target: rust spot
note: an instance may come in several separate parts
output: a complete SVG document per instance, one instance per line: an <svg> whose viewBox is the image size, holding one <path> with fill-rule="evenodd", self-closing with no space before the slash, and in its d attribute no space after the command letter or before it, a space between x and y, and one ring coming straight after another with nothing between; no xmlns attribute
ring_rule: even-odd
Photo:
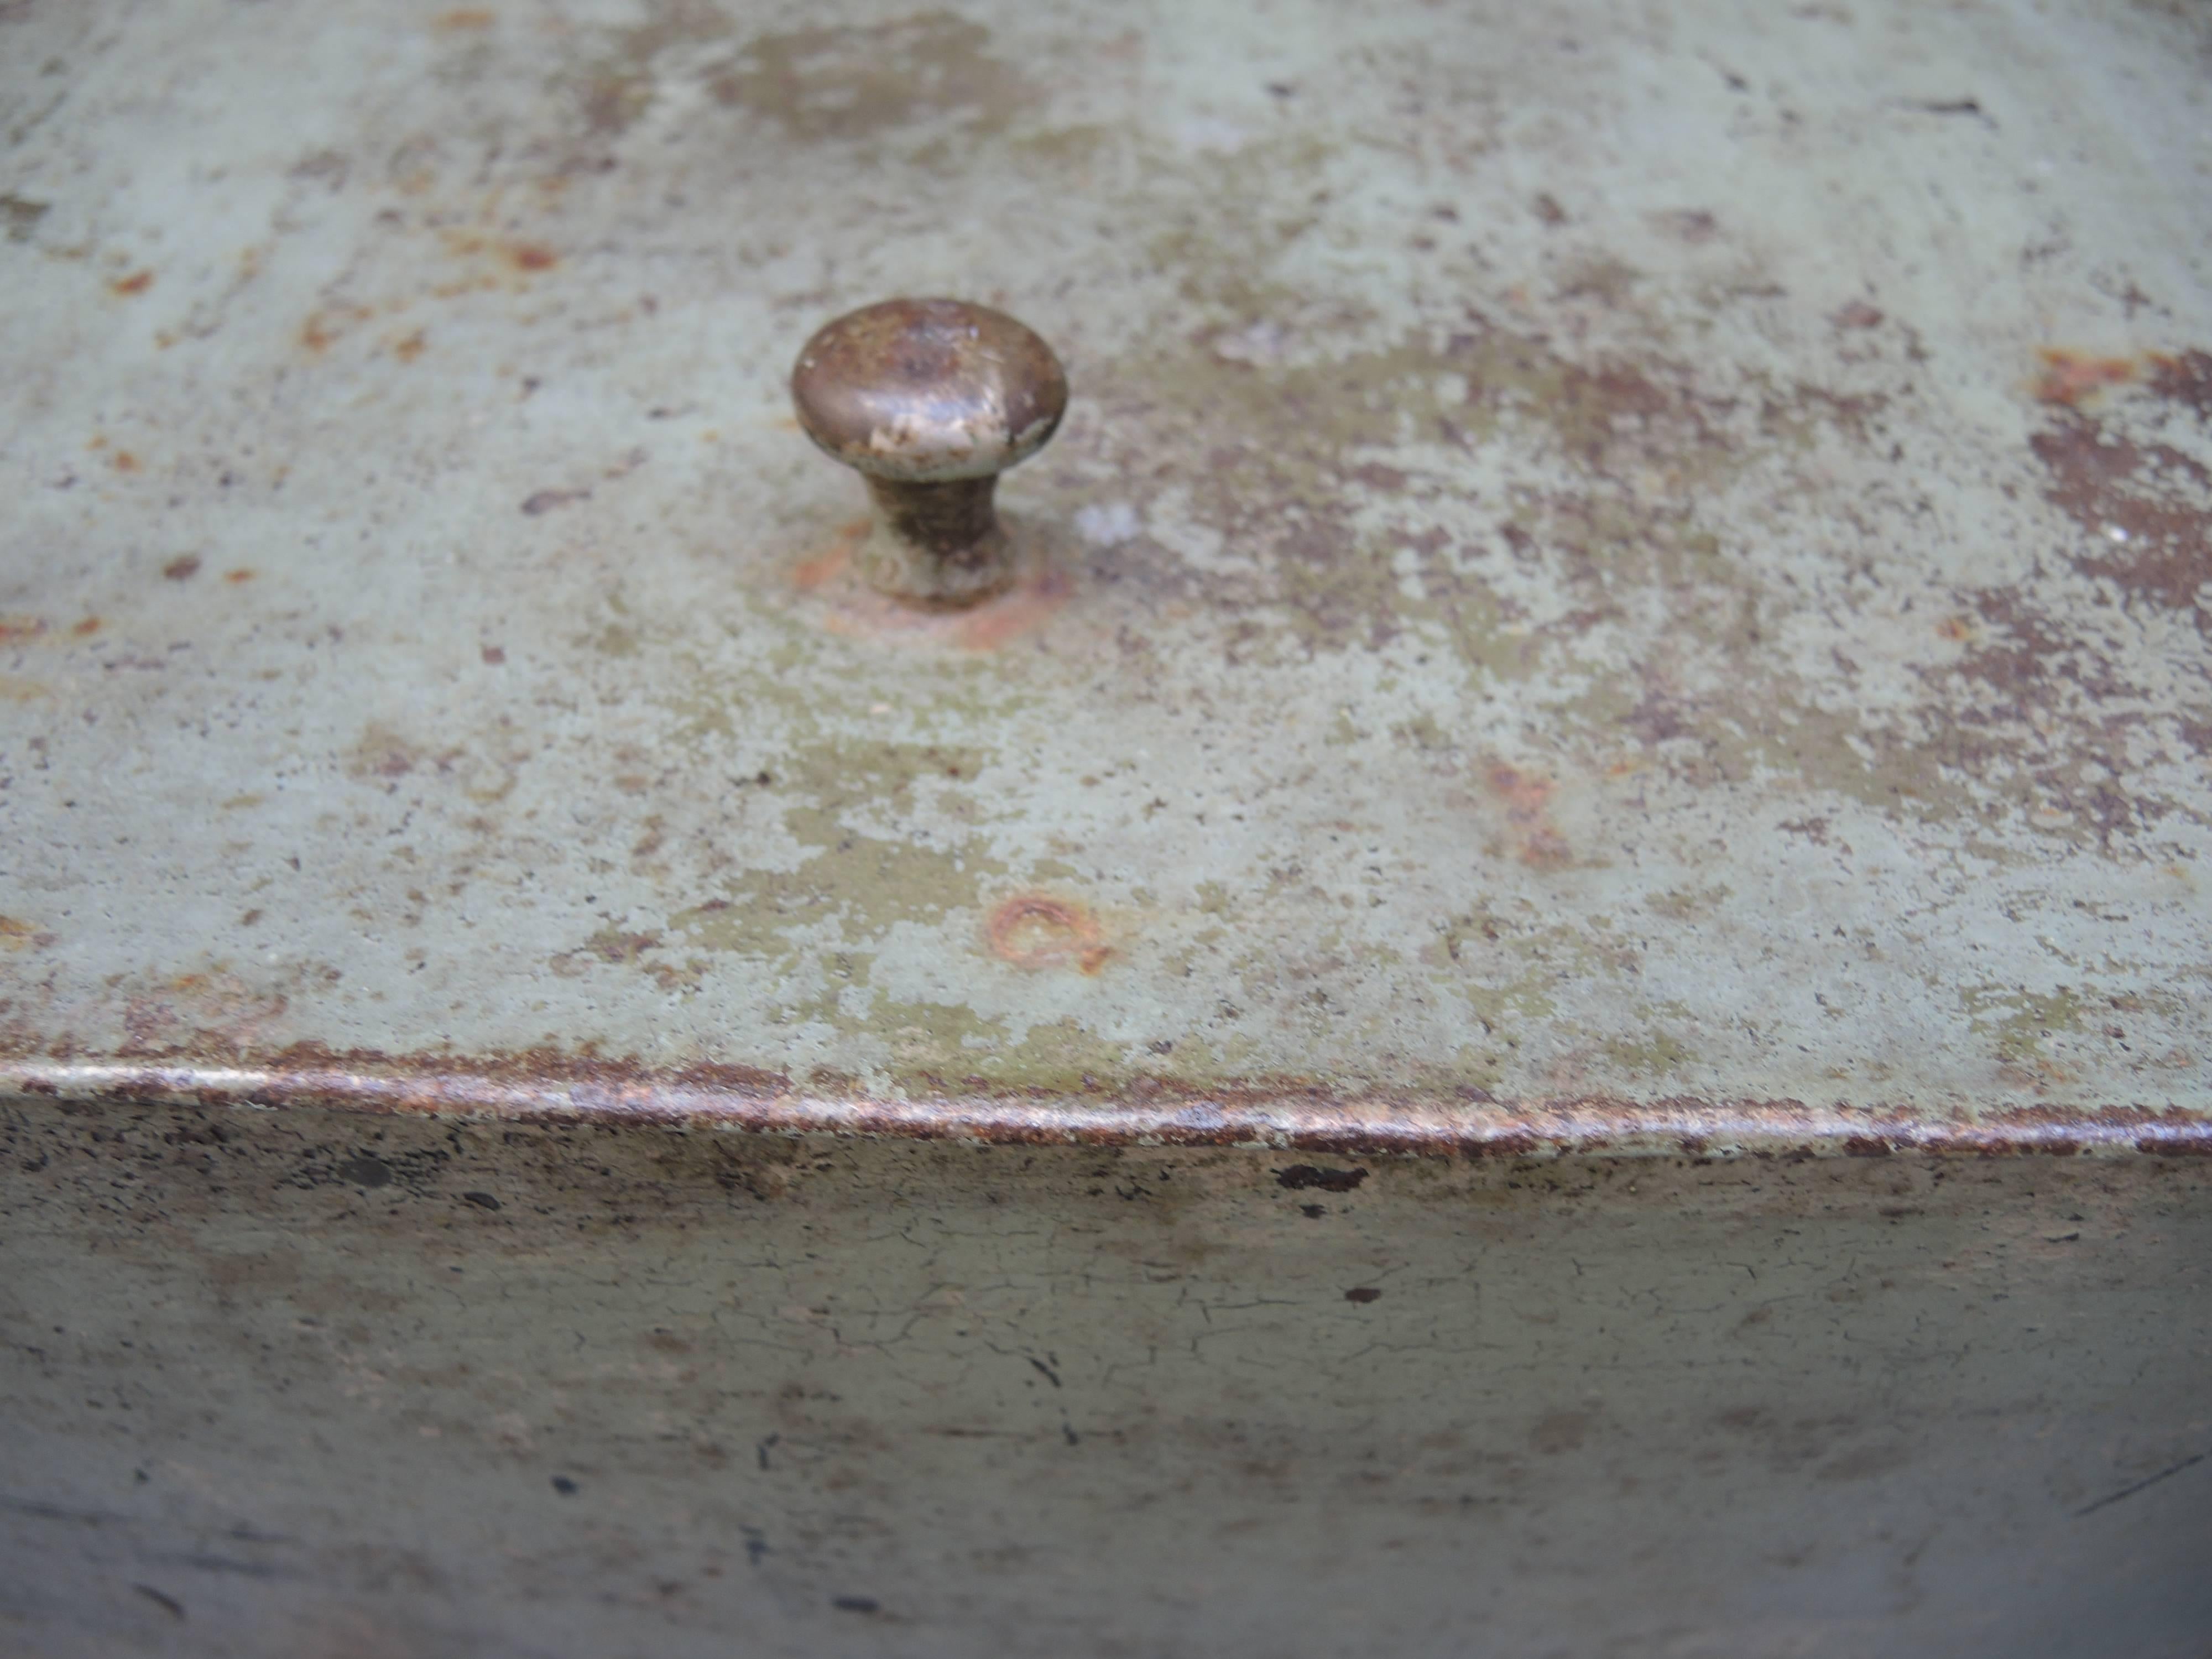
<svg viewBox="0 0 2212 1659"><path fill-rule="evenodd" d="M2061 412L2055 426L2031 436L2030 447L2050 476L2045 496L2093 536L2100 550L2075 556L2077 568L2113 580L2130 592L2181 611L2194 607L2199 588L2212 579L2212 469L2171 445L2136 442L2110 433L2094 417L2070 409ZM2205 614L2198 611L2198 627L2206 627Z"/></svg>
<svg viewBox="0 0 2212 1659"><path fill-rule="evenodd" d="M349 757L348 775L361 779L380 778L394 779L408 775L425 758L416 746L392 730L380 725L369 726Z"/></svg>
<svg viewBox="0 0 2212 1659"><path fill-rule="evenodd" d="M1009 898L996 908L987 922L987 933L994 952L1014 966L1030 971L1073 964L1087 975L1099 972L1113 951L1103 943L1097 921L1083 907L1044 895L1029 894Z"/></svg>
<svg viewBox="0 0 2212 1659"><path fill-rule="evenodd" d="M224 572L223 579L226 583L235 585L244 584L255 579L255 571L246 568L236 568Z"/></svg>
<svg viewBox="0 0 2212 1659"><path fill-rule="evenodd" d="M980 651L993 650L1036 629L1060 607L1073 589L1066 574L1047 566L1000 595L959 614L954 641L963 648Z"/></svg>
<svg viewBox="0 0 2212 1659"><path fill-rule="evenodd" d="M550 270L559 263L558 255L550 247L534 241L509 240L471 231L449 230L442 237L448 251L458 258L489 257L520 273L530 274ZM466 292L473 289L496 286L495 280L450 284L433 290L443 297Z"/></svg>
<svg viewBox="0 0 2212 1659"><path fill-rule="evenodd" d="M792 569L791 580L803 592L811 592L843 573L848 568L854 549L868 532L870 522L863 518L840 526L830 546L802 560Z"/></svg>
<svg viewBox="0 0 2212 1659"><path fill-rule="evenodd" d="M126 473L134 473L142 470L142 464L132 452L118 449L112 455L111 463L116 471Z"/></svg>
<svg viewBox="0 0 2212 1659"><path fill-rule="evenodd" d="M485 665L495 665L504 664L507 659L503 648L495 645L487 645L481 647L480 653L481 659Z"/></svg>
<svg viewBox="0 0 2212 1659"><path fill-rule="evenodd" d="M1506 819L1518 842L1517 856L1521 862L1539 868L1560 868L1572 863L1571 850L1548 814L1548 802L1556 792L1555 782L1499 762L1488 768L1487 782L1504 802Z"/></svg>
<svg viewBox="0 0 2212 1659"><path fill-rule="evenodd" d="M605 962L617 964L636 963L646 951L658 948L661 943L660 935L650 933L625 933L611 928L599 931L586 940L583 949Z"/></svg>
<svg viewBox="0 0 2212 1659"><path fill-rule="evenodd" d="M120 297L131 297L144 294L155 281L155 273L149 270L142 270L127 276L112 281L109 284L112 292Z"/></svg>
<svg viewBox="0 0 2212 1659"><path fill-rule="evenodd" d="M1847 303L1832 315L1831 323L1838 329L1856 330L1870 329L1881 325L1886 318L1881 311L1863 301L1856 300Z"/></svg>
<svg viewBox="0 0 2212 1659"><path fill-rule="evenodd" d="M255 1031L285 1012L283 996L256 999L228 979L200 993L189 1024L158 1000L136 1000L125 1018L134 1036L127 1051L106 1058L80 1054L69 1041L11 1029L0 1035L9 1088L61 1099L155 1104L186 1100L198 1106L317 1107L396 1115L483 1116L514 1122L710 1125L772 1133L823 1133L1006 1145L1232 1146L1262 1142L1325 1155L1512 1158L1675 1146L1686 1127L1790 1164L1851 1149L1928 1155L2018 1156L2062 1145L2075 1151L2212 1156L2212 1117L2179 1107L2019 1105L1948 1118L1903 1107L1821 1105L1789 1098L1684 1097L1646 1101L1591 1096L1468 1103L1414 1089L1328 1092L1306 1079L1259 1076L1204 1085L1159 1079L1151 1092L992 1088L977 1079L954 1091L933 1083L878 1097L848 1078L816 1076L811 1085L762 1069L702 1061L677 1068L547 1047L475 1054L337 1050L313 1042L250 1048ZM1277 1173L1285 1187L1361 1182L1366 1170L1295 1165Z"/></svg>
<svg viewBox="0 0 2212 1659"><path fill-rule="evenodd" d="M99 632L102 625L102 618L94 615L86 617L73 625L70 631L74 636L81 638L88 637Z"/></svg>
<svg viewBox="0 0 2212 1659"><path fill-rule="evenodd" d="M43 619L27 616L0 616L0 645L17 643L39 636L46 632L47 625Z"/></svg>
<svg viewBox="0 0 2212 1659"><path fill-rule="evenodd" d="M432 27L438 31L453 33L481 31L491 27L495 21L495 15L489 9L476 8L459 8L441 13L432 20Z"/></svg>
<svg viewBox="0 0 2212 1659"><path fill-rule="evenodd" d="M0 915L0 950L14 952L31 949L43 949L56 942L57 936L37 924L11 916Z"/></svg>
<svg viewBox="0 0 2212 1659"><path fill-rule="evenodd" d="M2212 353L2194 349L2171 356L2153 354L2150 390L2160 398L2185 405L2199 417L2212 422Z"/></svg>
<svg viewBox="0 0 2212 1659"><path fill-rule="evenodd" d="M302 324L299 337L301 345L312 355L319 355L352 327L374 315L372 307L333 301L318 308Z"/></svg>
<svg viewBox="0 0 2212 1659"><path fill-rule="evenodd" d="M2088 397L2112 386L2127 384L2136 379L2140 368L2133 359L2094 356L2062 349L2046 348L2037 352L2044 368L2034 384L2033 394L2039 401L2072 407Z"/></svg>
<svg viewBox="0 0 2212 1659"><path fill-rule="evenodd" d="M791 572L791 581L803 592L820 592L830 608L820 621L828 631L852 637L908 639L918 643L940 643L971 652L996 650L1040 629L1060 610L1074 590L1071 577L1057 566L1033 558L1006 592L960 609L921 605L878 593L861 582L854 568L854 551L870 527L864 520L842 528L835 544L801 561Z"/></svg>
<svg viewBox="0 0 2212 1659"><path fill-rule="evenodd" d="M197 556L186 555L173 559L163 566L162 574L167 580L181 582L188 580L197 574L202 567L202 560Z"/></svg>
<svg viewBox="0 0 2212 1659"><path fill-rule="evenodd" d="M425 331L418 328L393 344L392 348L392 356L400 362L410 363L417 359L424 350L426 342Z"/></svg>

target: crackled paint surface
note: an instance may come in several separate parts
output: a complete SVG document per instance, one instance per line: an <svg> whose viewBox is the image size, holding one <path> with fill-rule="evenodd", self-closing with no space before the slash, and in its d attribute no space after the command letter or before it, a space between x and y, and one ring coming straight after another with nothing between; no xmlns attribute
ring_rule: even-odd
<svg viewBox="0 0 2212 1659"><path fill-rule="evenodd" d="M266 1092L314 1061L331 1079L618 1058L648 1079L741 1070L765 1099L969 1104L1317 1096L1478 1127L1580 1101L1723 1125L1728 1109L1819 1109L1824 1145L1863 1113L1895 1125L2111 1113L2199 1134L2207 1098L2212 274L2198 227L2212 218L2212 33L2191 7L1924 7L1114 8L640 4L268 9L168 3L0 8L0 358L1 1018L19 1086ZM920 628L860 599L843 568L859 492L792 428L782 376L823 319L892 293L959 293L1012 309L1054 343L1075 388L1064 432L1002 491L1038 574L987 613Z"/></svg>

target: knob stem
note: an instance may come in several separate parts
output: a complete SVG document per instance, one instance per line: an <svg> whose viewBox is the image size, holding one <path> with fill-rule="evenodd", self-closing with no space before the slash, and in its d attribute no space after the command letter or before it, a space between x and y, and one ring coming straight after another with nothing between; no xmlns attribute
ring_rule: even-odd
<svg viewBox="0 0 2212 1659"><path fill-rule="evenodd" d="M998 520L994 501L998 477L994 476L921 483L870 476L866 480L875 510L870 531L858 554L862 578L878 591L910 601L934 605L961 605L985 599L1011 586L1015 572L1012 543Z"/></svg>

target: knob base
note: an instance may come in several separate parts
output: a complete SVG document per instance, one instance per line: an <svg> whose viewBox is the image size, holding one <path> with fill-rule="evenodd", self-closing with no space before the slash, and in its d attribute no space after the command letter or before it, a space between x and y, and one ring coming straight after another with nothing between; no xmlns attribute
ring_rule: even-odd
<svg viewBox="0 0 2212 1659"><path fill-rule="evenodd" d="M902 481L871 476L867 481L875 511L868 535L858 550L858 567L863 580L880 592L913 603L938 606L966 606L1002 592L1015 580L1013 550L994 509L996 476L933 482Z"/></svg>

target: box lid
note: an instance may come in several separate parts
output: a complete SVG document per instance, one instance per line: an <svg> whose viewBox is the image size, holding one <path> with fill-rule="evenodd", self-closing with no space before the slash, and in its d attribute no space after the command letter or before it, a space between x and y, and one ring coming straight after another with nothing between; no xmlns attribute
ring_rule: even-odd
<svg viewBox="0 0 2212 1659"><path fill-rule="evenodd" d="M276 9L173 0L0 10L0 1082L16 1089L522 1112L632 1113L930 1133L1449 1146L2208 1146L2212 354L2212 26L2185 8L1633 5L1118 9L987 1L953 10L648 3ZM988 607L922 619L866 597L848 570L858 481L808 447L785 390L799 343L838 311L895 293L961 295L1009 308L1054 343L1074 389L1064 430L1001 491L1039 573Z"/></svg>

